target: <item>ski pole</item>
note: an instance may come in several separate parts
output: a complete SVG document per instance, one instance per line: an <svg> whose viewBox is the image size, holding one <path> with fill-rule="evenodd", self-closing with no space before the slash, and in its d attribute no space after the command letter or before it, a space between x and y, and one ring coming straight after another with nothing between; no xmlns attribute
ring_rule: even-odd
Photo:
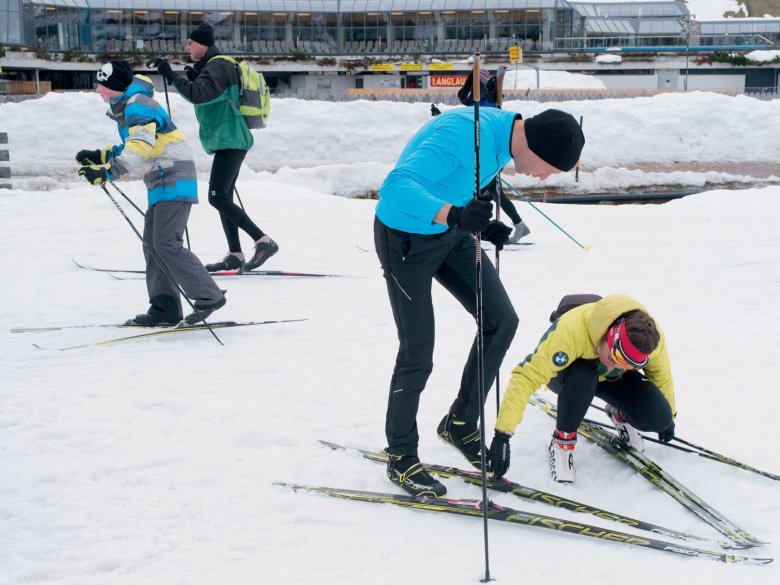
<svg viewBox="0 0 780 585"><path fill-rule="evenodd" d="M234 185L234 188L233 188L238 201L241 208L244 212L246 211L242 201L236 187Z"/></svg>
<svg viewBox="0 0 780 585"><path fill-rule="evenodd" d="M575 182L579 183L579 173L581 164L579 159L576 164L575 177ZM580 118L579 123L581 129L582 129L583 123L583 117L581 114Z"/></svg>
<svg viewBox="0 0 780 585"><path fill-rule="evenodd" d="M175 279L162 259L148 242L147 243L127 215L124 210L106 188L105 183L101 183L101 188L130 226L133 231L141 241L144 247L155 261L169 280L176 288L192 309L194 313L197 310ZM220 345L224 345L209 324L203 319L204 324L212 335ZM114 184L114 188L121 192L118 188Z"/></svg>
<svg viewBox="0 0 780 585"><path fill-rule="evenodd" d="M145 217L145 213L123 192L120 189L115 186L115 187L122 197L129 202L134 209L140 213L142 217Z"/></svg>
<svg viewBox="0 0 780 585"><path fill-rule="evenodd" d="M167 80L163 80L164 91L166 102L167 109L169 116L172 122L172 117L170 105L169 101L168 86ZM187 248L191 250L190 237L189 238L188 226L185 226L185 236L187 244Z"/></svg>
<svg viewBox="0 0 780 585"><path fill-rule="evenodd" d="M535 210L547 219L551 223L569 238L582 249L585 251L590 251L590 245L583 245L579 242L546 214L542 211L529 199L518 191L502 177L501 182L511 190L516 195L531 206Z"/></svg>
<svg viewBox="0 0 780 585"><path fill-rule="evenodd" d="M745 470L750 471L776 481L780 481L780 476L760 470L751 466L740 462L731 458L699 446L677 437L673 437L672 440L696 449L697 451L692 450L668 443L660 443L665 446L694 453L700 456Z"/></svg>
<svg viewBox="0 0 780 585"><path fill-rule="evenodd" d="M163 84L166 103L167 110L169 117L172 122L172 115L169 101L168 84L167 80L163 78ZM189 237L188 226L185 226L185 235L187 246L187 248L191 250L190 239ZM151 60L145 65L149 68L153 67L155 64L155 60Z"/></svg>
<svg viewBox="0 0 780 585"><path fill-rule="evenodd" d="M495 189L496 221L500 221L502 189L500 181L500 170L496 178ZM495 381L496 409L497 416L500 409L500 366L496 373ZM495 246L495 266L497 274L500 279L500 253L499 246Z"/></svg>
<svg viewBox="0 0 780 585"><path fill-rule="evenodd" d="M480 411L481 473L482 479L482 502L485 560L485 577L481 582L485 583L490 582L488 532L488 508L490 504L487 495L487 487L485 427L485 403L486 395L484 377L484 354L482 292L482 263L481 234L478 229L474 234L476 242L475 249L476 302L477 332L477 371ZM480 162L480 127L479 112L480 90L480 52L475 52L473 56L473 71L472 75L473 83L472 94L474 102L474 138L475 160L475 190L474 197L479 200L481 193Z"/></svg>
<svg viewBox="0 0 780 585"><path fill-rule="evenodd" d="M643 434L642 435L643 439L667 447L681 451L694 454L704 458L725 464L761 475L775 481L780 481L780 476L756 468L700 446L685 440L674 436L672 440L686 445L691 448L684 447L670 443L666 443ZM592 420L585 418L584 421L609 429L615 430L613 426L597 421ZM591 406L603 412L605 410L598 405L592 404Z"/></svg>
<svg viewBox="0 0 780 585"><path fill-rule="evenodd" d="M503 102L503 87L506 70L506 66L500 65L496 75L496 105L500 110ZM495 198L496 204L496 220L500 222L501 200L503 196L503 192L500 180L500 170L496 180ZM496 388L495 392L496 396L496 411L498 415L500 408L500 368L496 373L495 384ZM500 276L500 251L497 246L495 249L495 261L497 274Z"/></svg>

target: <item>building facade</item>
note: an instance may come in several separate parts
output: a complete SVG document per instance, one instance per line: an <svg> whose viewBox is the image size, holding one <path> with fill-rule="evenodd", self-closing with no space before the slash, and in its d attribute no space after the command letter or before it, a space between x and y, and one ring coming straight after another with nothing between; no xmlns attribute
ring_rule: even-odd
<svg viewBox="0 0 780 585"><path fill-rule="evenodd" d="M691 23L686 3L679 0L649 0L645 2L604 3L567 0L253 0L0 0L0 44L25 46L51 52L112 53L148 52L183 53L189 29L205 22L214 27L218 45L229 53L263 55L306 54L310 55L363 54L451 54L475 51L504 52L512 44L519 44L527 52L601 50L615 46L627 48L677 48L689 45L708 47L767 47L780 40L780 21L741 20L731 23Z"/></svg>

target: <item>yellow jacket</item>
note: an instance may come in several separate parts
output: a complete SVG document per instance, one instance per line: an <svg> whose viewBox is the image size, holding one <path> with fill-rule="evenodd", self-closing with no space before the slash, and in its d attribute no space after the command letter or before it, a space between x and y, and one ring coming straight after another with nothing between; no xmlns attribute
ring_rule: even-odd
<svg viewBox="0 0 780 585"><path fill-rule="evenodd" d="M531 395L577 359L598 360L597 347L606 334L608 327L620 316L630 311L638 309L648 313L641 304L627 295L613 294L605 297L599 301L579 306L567 312L553 323L541 339L535 350L513 369L499 412L495 428L503 432L514 433L516 427L522 420L525 408ZM671 406L672 413L676 415L673 383L668 353L663 332L658 326L660 337L659 345L649 356L648 364L643 368L645 376L659 388ZM606 375L611 378L617 375L613 371ZM600 376L599 380L605 380L606 376Z"/></svg>

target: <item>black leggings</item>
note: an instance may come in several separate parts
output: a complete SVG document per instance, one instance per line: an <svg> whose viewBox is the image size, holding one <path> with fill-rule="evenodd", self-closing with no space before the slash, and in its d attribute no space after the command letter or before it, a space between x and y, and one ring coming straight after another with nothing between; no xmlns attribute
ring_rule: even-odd
<svg viewBox="0 0 780 585"><path fill-rule="evenodd" d="M549 382L548 387L558 395L557 429L568 433L576 431L585 416L587 410L595 395L620 410L632 426L641 431L661 432L671 426L673 419L670 405L657 386L648 380L639 371L627 371L619 378L599 382L596 363L579 358Z"/></svg>
<svg viewBox="0 0 780 585"><path fill-rule="evenodd" d="M514 205L511 199L508 198L506 194L502 192L500 198L500 204L501 210L505 212L509 217L513 224L521 223L521 218Z"/></svg>
<svg viewBox="0 0 780 585"><path fill-rule="evenodd" d="M254 242L265 234L249 217L244 210L233 202L233 194L241 165L246 155L246 150L226 149L215 152L210 176L208 202L218 210L230 252L237 253L242 252L238 232L239 228L248 234Z"/></svg>

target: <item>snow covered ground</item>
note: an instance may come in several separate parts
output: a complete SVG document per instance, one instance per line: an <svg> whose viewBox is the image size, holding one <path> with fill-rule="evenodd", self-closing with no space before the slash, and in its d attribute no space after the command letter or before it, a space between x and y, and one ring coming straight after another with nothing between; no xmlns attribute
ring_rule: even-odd
<svg viewBox="0 0 780 585"><path fill-rule="evenodd" d="M743 183L751 186L777 183L780 172L776 157L780 149L780 100L763 101L744 96L729 96L706 92L692 92L631 99L549 103L509 101L503 106L527 117L554 106L581 118L588 138L582 157L583 170L578 184L573 174L559 176L549 182L551 188L572 193L608 192L646 185L673 185L691 189ZM352 196L377 190L411 135L430 118L430 104L360 101L341 103L285 99L273 101L271 122L248 155L242 178L313 188L323 192ZM72 158L78 149L100 147L115 139L115 124L101 113L106 109L96 92L49 94L40 99L0 106L0 130L8 132L15 188L36 191L80 187L73 179L76 168ZM192 107L173 92L169 97L173 119L187 136L193 137L194 153L199 172L207 174L212 160L197 144L197 126ZM538 186L537 182L514 176L506 177L520 189Z"/></svg>
<svg viewBox="0 0 780 585"><path fill-rule="evenodd" d="M221 331L222 348L207 332L62 352L59 347L128 334L108 328L44 333L10 333L12 327L119 322L147 308L143 280L120 281L75 267L70 259L107 267L142 268L141 245L102 191L76 178L75 151L110 143L116 134L96 95L76 94L0 106L0 128L11 133L12 164L29 176L0 194L2 297L0 312L0 585L272 584L476 583L485 575L481 520L292 493L271 484L280 481L402 493L385 479L382 466L318 446L321 438L368 448L383 448L385 404L397 339L372 241L373 201L335 196L377 187L412 132L427 120L427 105L359 102L341 104L279 100L237 184L245 206L282 248L266 268L337 273L346 278L224 278L229 304L214 317L241 320L309 318L303 322ZM536 245L501 254L501 272L522 322L501 372L502 393L510 368L535 346L559 297L570 292L625 292L648 306L667 334L677 389L679 436L778 474L780 457L774 444L779 404L774 371L780 295L780 186L738 191L710 191L658 206L538 205L591 251L583 252L526 204L517 203ZM615 174L581 173L581 180L621 186L624 162L689 160L776 162L780 103L702 93L623 101L567 102L559 106L585 118L586 162ZM780 581L778 563L762 567L730 566L519 526L490 523L490 569L498 583L688 583L769 585ZM704 537L719 538L718 533L629 469L584 439L577 448L577 484L566 488L550 480L546 460L552 420L531 408L513 440L510 480ZM766 478L651 444L647 454L728 517L770 544L746 553L756 557L780 557L779 485ZM464 462L434 434L436 425L452 402L475 325L453 299L436 287L437 337L434 371L423 397L419 417L422 460L457 466ZM203 204L194 207L189 227L194 252L211 262L226 251L215 211ZM503 495L493 496L502 505L620 529L619 525ZM174 118L192 139L201 173L210 163L197 146L191 111L171 95ZM454 479L445 480L451 497L480 498L480 490ZM146 200L142 183L133 180L118 185L140 205ZM511 101L506 107L532 114L552 105ZM495 421L494 389L488 400L488 427ZM138 226L140 216L119 199Z"/></svg>

